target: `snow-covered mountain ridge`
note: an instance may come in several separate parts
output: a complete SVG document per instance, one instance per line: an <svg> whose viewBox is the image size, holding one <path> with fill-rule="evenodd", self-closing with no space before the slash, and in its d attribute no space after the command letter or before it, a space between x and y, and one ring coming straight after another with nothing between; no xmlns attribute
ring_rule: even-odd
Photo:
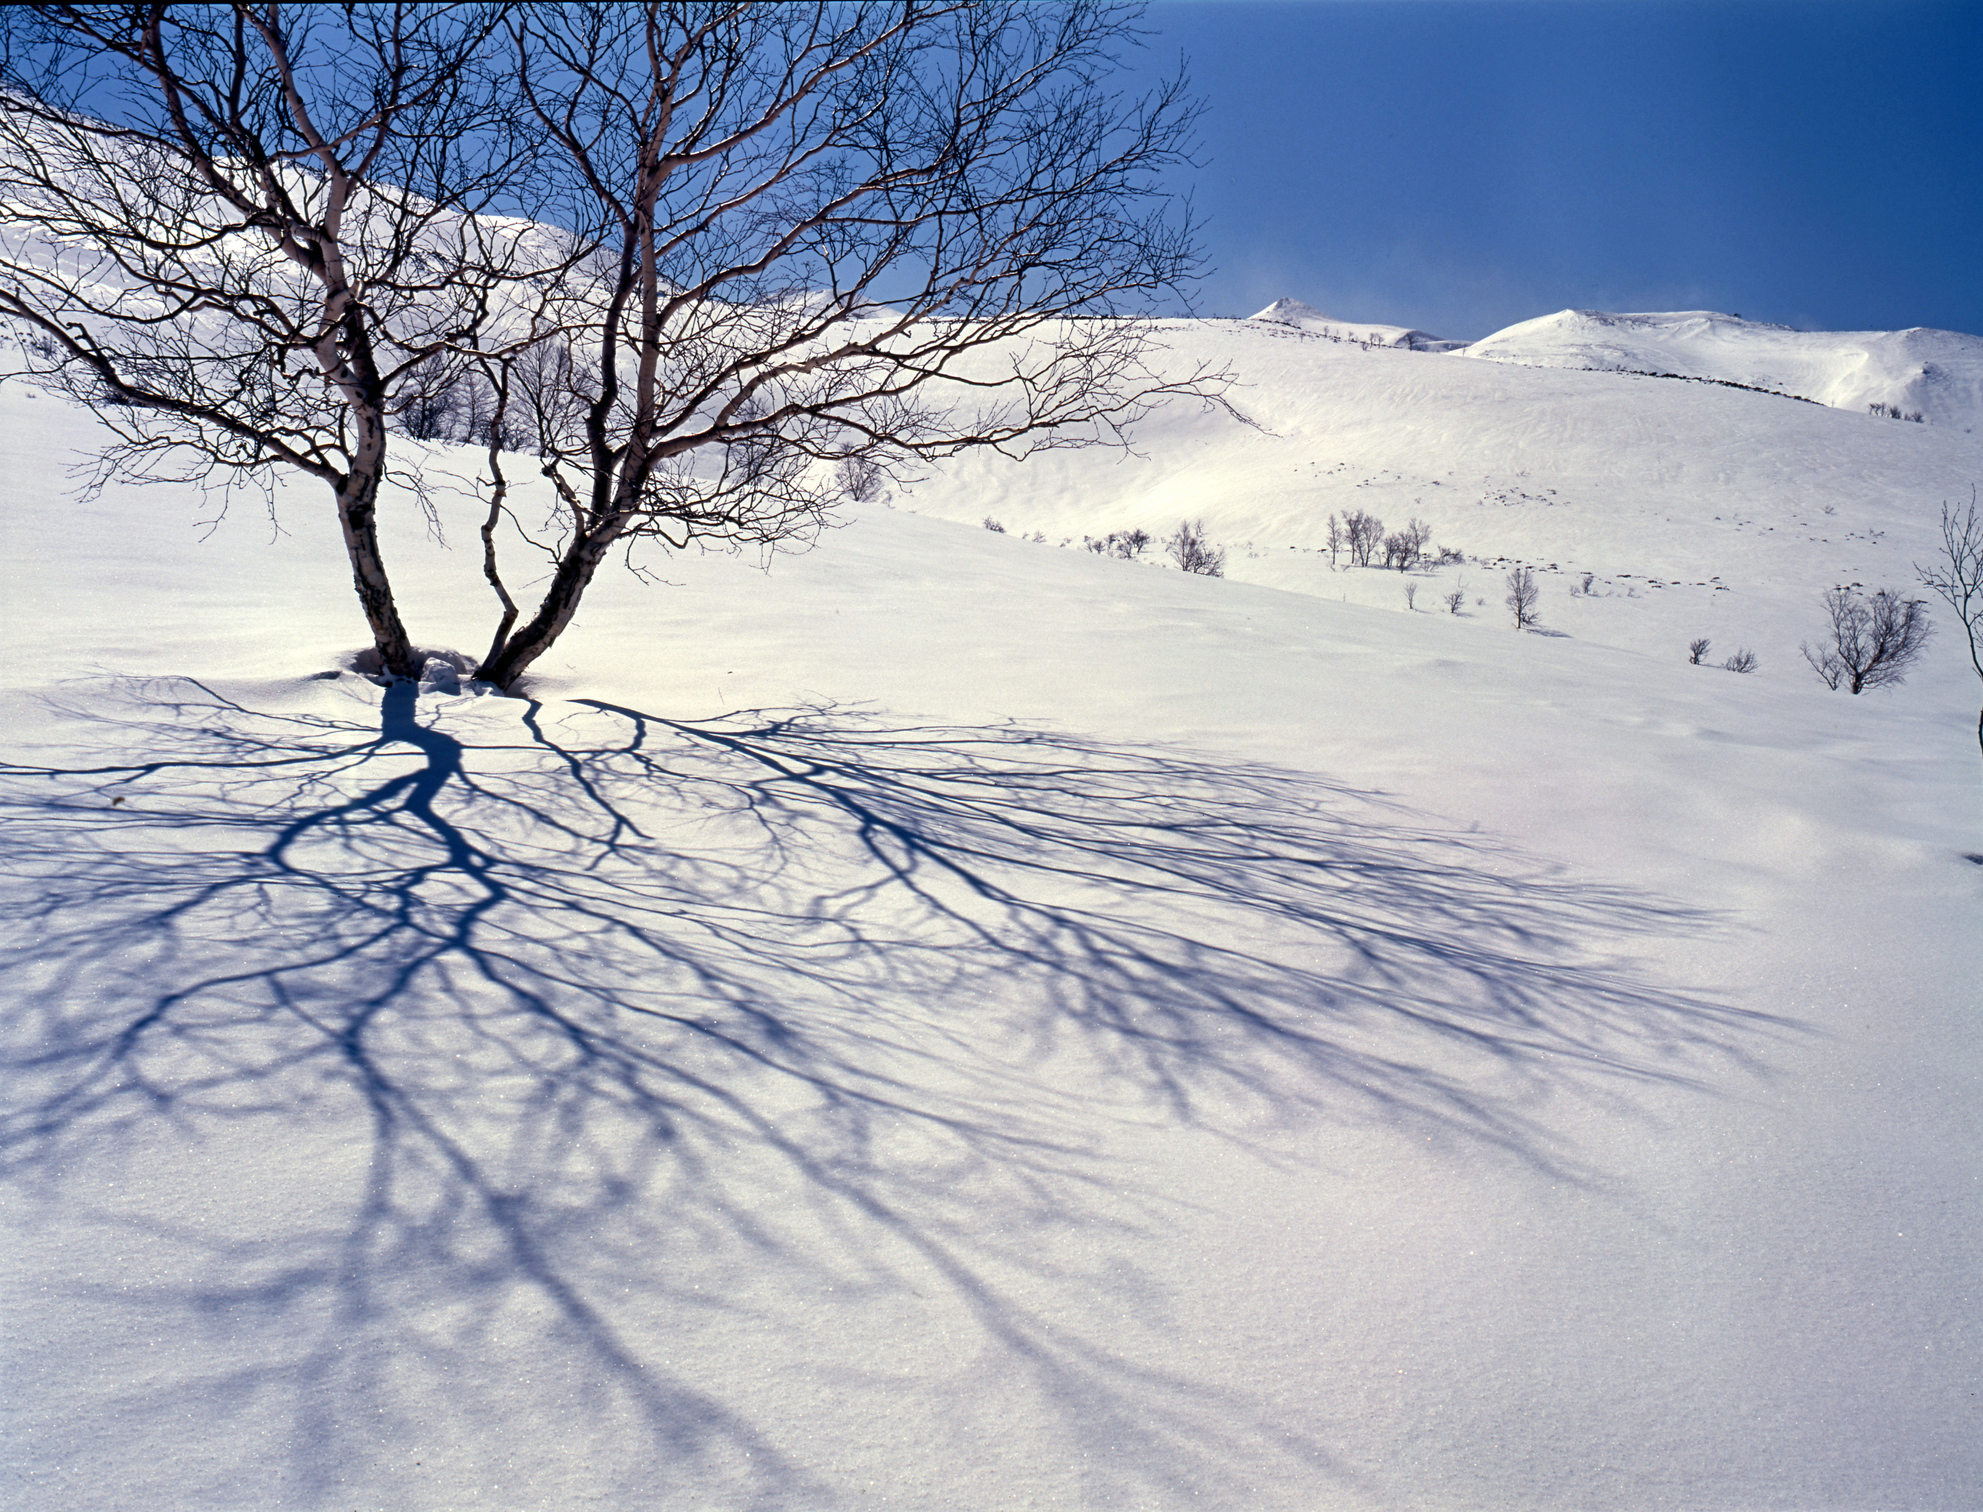
<svg viewBox="0 0 1983 1512"><path fill-rule="evenodd" d="M1466 357L1530 366L1653 374L1721 382L1802 398L1831 407L1863 411L1879 406L1883 412L1968 431L1983 427L1983 337L1927 328L1892 331L1804 331L1709 311L1623 314L1571 309L1516 324L1463 348Z"/></svg>

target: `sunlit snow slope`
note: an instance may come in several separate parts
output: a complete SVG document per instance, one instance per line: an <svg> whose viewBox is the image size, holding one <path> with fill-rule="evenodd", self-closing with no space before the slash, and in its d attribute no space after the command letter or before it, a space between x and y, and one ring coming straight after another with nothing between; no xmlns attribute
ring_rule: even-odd
<svg viewBox="0 0 1983 1512"><path fill-rule="evenodd" d="M1978 688L1949 622L1905 686L1858 698L1827 691L1797 657L1832 583L1905 586L1983 462L1977 437L1720 387L1372 349L1258 321L1174 324L1167 363L1228 365L1246 418L1178 408L1142 428L1135 457L1097 451L954 462L771 565L691 552L604 577L522 700L375 683L348 670L364 640L328 501L312 484L220 502L156 483L69 499L62 470L100 439L89 416L16 384L0 386L6 635L0 793L3 1498L22 1509L1331 1509L1964 1508L1983 1503L1983 929L1983 771L1974 740ZM451 544L430 540L411 497L387 499L387 555L417 640L474 651L489 633L472 452L424 450ZM1327 516L1422 517L1468 560L1406 574L1329 564ZM1201 517L1230 555L1223 581L1082 551L1080 537ZM1542 568L1544 635L1510 629L1500 579L1515 560ZM1741 645L1762 659L1747 677L1714 664Z"/></svg>
<svg viewBox="0 0 1983 1512"><path fill-rule="evenodd" d="M1468 357L1539 367L1650 373L1731 383L1801 397L1823 405L1865 412L1875 405L1933 424L1969 431L1983 429L1983 337L1927 328L1890 332L1803 331L1707 311L1626 314L1567 310L1511 326L1465 348Z"/></svg>

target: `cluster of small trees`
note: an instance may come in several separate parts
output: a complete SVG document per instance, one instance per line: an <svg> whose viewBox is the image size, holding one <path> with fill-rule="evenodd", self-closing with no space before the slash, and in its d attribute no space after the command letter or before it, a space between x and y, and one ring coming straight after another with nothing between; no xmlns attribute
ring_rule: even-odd
<svg viewBox="0 0 1983 1512"><path fill-rule="evenodd" d="M1091 552L1123 560L1138 560L1153 540L1148 532L1139 528L1126 531L1116 531L1100 538L1083 536L1084 547Z"/></svg>
<svg viewBox="0 0 1983 1512"><path fill-rule="evenodd" d="M1352 567L1378 566L1402 572L1412 570L1428 560L1432 527L1414 516L1402 530L1387 534L1382 519L1359 509L1339 517L1332 512L1327 521L1327 541L1333 568L1346 550ZM1462 553L1450 549L1439 554L1436 565L1465 561Z"/></svg>
<svg viewBox="0 0 1983 1512"><path fill-rule="evenodd" d="M1223 577L1227 552L1212 543L1202 520L1183 521L1162 543L1169 558L1179 570L1196 575ZM1122 560L1140 560L1154 538L1141 528L1110 532L1104 537L1082 536L1082 547L1089 552ZM993 517L986 516L982 522L984 530L1005 535L1006 527ZM1044 544L1047 540L1045 532L1037 532L1018 538ZM1064 539L1059 543L1064 547L1071 543Z"/></svg>
<svg viewBox="0 0 1983 1512"><path fill-rule="evenodd" d="M1899 406L1875 401L1868 406L1869 413L1875 416L1880 416L1917 423L1924 423L1924 414L1920 410L1903 412Z"/></svg>

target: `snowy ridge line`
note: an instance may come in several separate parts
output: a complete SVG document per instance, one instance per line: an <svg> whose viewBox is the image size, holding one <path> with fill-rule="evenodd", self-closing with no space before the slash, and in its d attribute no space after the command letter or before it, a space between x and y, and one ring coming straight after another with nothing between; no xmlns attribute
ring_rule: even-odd
<svg viewBox="0 0 1983 1512"><path fill-rule="evenodd" d="M1820 401L1786 391L1766 388L1731 380L1694 375L1629 368L1599 368L1588 371L1608 372L1715 385L1787 398L1824 408L1830 408Z"/></svg>
<svg viewBox="0 0 1983 1512"><path fill-rule="evenodd" d="M1832 408L1863 413L1875 406L1922 416L1925 423L1972 432L1983 419L1983 336L1919 327L1896 331L1803 331L1713 311L1622 313L1571 309L1521 322L1473 343L1461 355L1482 360L1562 370L1629 371L1690 377L1802 398Z"/></svg>

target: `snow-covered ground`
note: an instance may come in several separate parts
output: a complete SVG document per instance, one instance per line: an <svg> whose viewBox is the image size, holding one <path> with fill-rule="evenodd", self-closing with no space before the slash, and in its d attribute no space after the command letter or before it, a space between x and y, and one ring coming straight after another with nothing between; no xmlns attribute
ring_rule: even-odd
<svg viewBox="0 0 1983 1512"><path fill-rule="evenodd" d="M1175 324L1175 361L1229 364L1252 426L1184 410L1144 427L1138 451L958 461L772 565L695 554L602 580L524 700L380 687L343 669L363 639L326 498L300 484L229 509L164 485L67 498L63 463L93 444L89 417L13 384L0 389L8 637L5 776L7 1494L22 1508L1959 1508L1983 1505L1982 770L1974 740L1978 687L1949 623L1904 687L1857 698L1827 691L1797 657L1834 582L1909 588L1944 501L1983 475L1983 439L1724 387L1381 350L1253 320ZM443 549L396 503L388 556L417 638L473 652L492 620L464 497ZM1329 565L1325 518L1352 509L1425 521L1468 562L1407 575ZM1224 581L1084 552L1080 539L1190 517L1229 550ZM1501 577L1517 561L1542 569L1544 635L1510 630ZM1752 676L1685 660L1694 636L1761 658Z"/></svg>

